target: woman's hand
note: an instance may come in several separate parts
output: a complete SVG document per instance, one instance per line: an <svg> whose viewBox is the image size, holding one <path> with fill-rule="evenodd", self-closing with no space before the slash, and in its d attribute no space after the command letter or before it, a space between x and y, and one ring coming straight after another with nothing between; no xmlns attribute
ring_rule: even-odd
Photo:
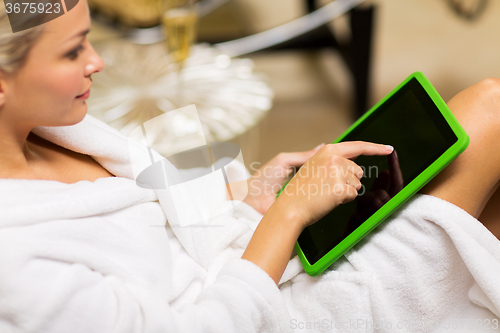
<svg viewBox="0 0 500 333"><path fill-rule="evenodd" d="M293 177L278 198L279 205L293 212L297 219L304 228L314 223L339 205L355 199L361 186L360 180L363 175L363 169L351 160L361 155L369 156L374 155L388 155L393 151L393 147L373 143L357 141L325 145L304 164L297 174Z"/></svg>
<svg viewBox="0 0 500 333"><path fill-rule="evenodd" d="M275 202L277 193L285 184L289 179L294 170L301 166L317 152L325 144L321 144L311 150L302 152L297 152L281 153L277 155L264 165L257 170L247 182L248 189L248 193L243 202L245 202L262 214L265 214L271 205Z"/></svg>
<svg viewBox="0 0 500 333"><path fill-rule="evenodd" d="M393 147L360 141L325 145L309 158L294 177L290 181L278 198L270 207L259 224L242 257L256 264L269 274L277 284L280 280L292 252L294 245L303 229L317 221L340 204L353 200L357 195L357 190L362 186L359 180L363 174L363 170L351 160L360 155L389 155L392 151Z"/></svg>

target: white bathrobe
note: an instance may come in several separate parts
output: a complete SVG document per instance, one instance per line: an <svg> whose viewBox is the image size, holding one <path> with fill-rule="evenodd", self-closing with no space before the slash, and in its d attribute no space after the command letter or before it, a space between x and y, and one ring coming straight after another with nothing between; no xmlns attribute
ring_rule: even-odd
<svg viewBox="0 0 500 333"><path fill-rule="evenodd" d="M82 122L68 127L36 127L34 133L63 147L89 155L117 177L67 184L56 181L0 179L0 332L315 332L319 331L360 332L450 331L454 329L499 330L500 300L500 242L478 221L456 206L432 196L417 195L319 277L310 277L304 273L297 258L291 260L278 288L267 274L254 264L240 258L262 216L247 204L239 203L216 218L218 227L179 228L170 191L142 188L135 183L132 170L150 165L150 159L144 155L144 161L130 161L128 151L130 142L125 135L87 114ZM145 148L137 142L137 150Z"/></svg>

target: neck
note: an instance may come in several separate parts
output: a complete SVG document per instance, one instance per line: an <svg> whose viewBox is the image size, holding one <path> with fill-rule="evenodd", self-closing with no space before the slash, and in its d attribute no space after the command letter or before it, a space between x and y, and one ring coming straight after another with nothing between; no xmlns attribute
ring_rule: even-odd
<svg viewBox="0 0 500 333"><path fill-rule="evenodd" d="M33 139L34 134L30 133L33 127L25 126L21 126L12 121L8 121L0 116L0 177L4 178L14 174L23 174L30 173L34 164L38 161L42 159L42 157L34 144L29 141Z"/></svg>

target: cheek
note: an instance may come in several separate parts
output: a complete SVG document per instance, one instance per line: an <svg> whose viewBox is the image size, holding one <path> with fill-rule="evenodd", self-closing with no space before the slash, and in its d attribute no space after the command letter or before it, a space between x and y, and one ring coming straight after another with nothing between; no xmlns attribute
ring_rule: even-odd
<svg viewBox="0 0 500 333"><path fill-rule="evenodd" d="M53 71L49 74L47 74L44 80L46 89L50 90L49 95L51 95L61 103L64 103L64 101L71 102L75 99L76 96L82 93L81 91L83 88L83 74L80 70L72 68L63 67Z"/></svg>
<svg viewBox="0 0 500 333"><path fill-rule="evenodd" d="M39 101L39 107L47 108L53 111L65 109L71 106L77 95L81 93L83 82L83 73L75 66L58 66L40 65L33 70L29 76L24 82L25 92L32 96L32 101Z"/></svg>
<svg viewBox="0 0 500 333"><path fill-rule="evenodd" d="M75 66L57 66L47 61L45 64L41 63L34 66L28 66L24 67L22 72L16 77L13 83L13 87L12 105L17 108L29 113L36 111L37 115L42 111L47 114L64 112L71 108L77 95L80 94L84 83L83 76L83 72Z"/></svg>
<svg viewBox="0 0 500 333"><path fill-rule="evenodd" d="M29 93L33 98L27 99L22 106L24 110L30 110L27 116L31 121L50 126L74 124L80 120L84 111L86 111L85 104L80 100L76 99L77 95L81 94L84 87L84 75L82 71L72 66L45 66L47 67L30 77L32 80L30 85L32 89Z"/></svg>

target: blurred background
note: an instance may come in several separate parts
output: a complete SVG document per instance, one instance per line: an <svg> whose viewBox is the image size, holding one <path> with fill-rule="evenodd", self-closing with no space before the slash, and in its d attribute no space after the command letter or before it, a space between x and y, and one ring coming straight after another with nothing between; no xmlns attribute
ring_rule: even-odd
<svg viewBox="0 0 500 333"><path fill-rule="evenodd" d="M431 81L446 102L463 89L487 77L500 77L499 54L500 0L367 0L357 2L351 9L317 28L290 41L233 57L233 64L251 70L255 82L266 86L270 90L259 90L260 106L254 108L258 114L236 132L219 138L240 145L248 169L252 162L265 162L280 152L308 150L323 142L332 142L361 115L414 71L422 71ZM301 18L317 9L329 5L331 1L291 0L241 0L215 1L203 0L205 13L198 18L195 43L210 48L214 45L267 31ZM89 0L93 24L89 39L100 52L117 40L146 47L165 44L158 35L160 21L156 12L144 10L144 5L155 0ZM226 94L228 100L223 103L224 114L218 121L226 126L232 126L230 121L239 120L239 112L232 111L230 95ZM122 70L127 71L131 65L141 67L141 61L150 61L139 55ZM218 84L225 84L222 79L216 81L214 72L210 89L216 89ZM223 59L221 51L213 56L219 67ZM185 69L197 62L187 59ZM96 86L103 91L98 96L106 96L106 88ZM235 63L239 59L251 59L245 63ZM164 89L180 91L167 84ZM94 88L88 105L92 107ZM116 72L119 64L115 63L111 68ZM237 89L245 89L243 84ZM246 112L254 112L249 107Z"/></svg>

